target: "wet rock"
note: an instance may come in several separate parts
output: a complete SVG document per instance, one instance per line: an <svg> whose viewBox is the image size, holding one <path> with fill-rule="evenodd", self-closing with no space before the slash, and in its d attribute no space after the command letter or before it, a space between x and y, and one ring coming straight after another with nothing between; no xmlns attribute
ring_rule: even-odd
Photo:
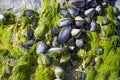
<svg viewBox="0 0 120 80"><path fill-rule="evenodd" d="M72 29L69 25L69 27L64 27L60 32L58 38L58 42L62 44L67 42L70 36L70 34Z"/></svg>
<svg viewBox="0 0 120 80"><path fill-rule="evenodd" d="M73 21L72 18L64 18L60 19L59 23L59 27L67 26L71 25Z"/></svg>
<svg viewBox="0 0 120 80"><path fill-rule="evenodd" d="M0 7L0 13L2 13L6 10L13 12L18 16L16 17L20 17L21 10L23 10L23 8L32 9L30 10L34 9L38 9L36 10L41 11L41 0L1 0ZM18 4L19 4L19 5L18 6Z"/></svg>
<svg viewBox="0 0 120 80"><path fill-rule="evenodd" d="M74 6L69 6L67 10L68 10L68 11L71 15L72 16L77 16L79 13L79 9Z"/></svg>
<svg viewBox="0 0 120 80"><path fill-rule="evenodd" d="M41 41L37 43L36 50L36 54L45 53L46 52L48 47L44 42Z"/></svg>

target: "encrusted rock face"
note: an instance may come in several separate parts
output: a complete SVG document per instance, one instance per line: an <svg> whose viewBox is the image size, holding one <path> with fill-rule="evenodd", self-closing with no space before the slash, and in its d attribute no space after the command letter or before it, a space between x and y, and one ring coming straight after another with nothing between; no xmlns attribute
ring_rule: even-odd
<svg viewBox="0 0 120 80"><path fill-rule="evenodd" d="M32 9L37 9L39 12L41 9L41 0L1 0L0 3L0 13L2 13L6 10L15 12L18 17L20 16L20 13L23 8Z"/></svg>

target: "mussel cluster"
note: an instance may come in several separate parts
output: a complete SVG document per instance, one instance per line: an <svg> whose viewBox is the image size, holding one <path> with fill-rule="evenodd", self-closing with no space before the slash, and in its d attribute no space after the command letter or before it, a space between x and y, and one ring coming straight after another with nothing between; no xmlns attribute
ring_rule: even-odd
<svg viewBox="0 0 120 80"><path fill-rule="evenodd" d="M87 75L87 70L93 70L95 66L96 65L100 65L103 61L104 60L100 57L95 56L97 55L101 56L107 51L103 49L109 48L103 43L111 41L110 45L111 44L115 45L114 41L112 44L112 35L117 35L116 29L111 26L111 24L112 25L116 26L117 24L116 17L113 21L109 18L108 18L111 13L110 14L105 11L106 7L110 7L109 0L69 0L71 1L66 0L66 2L60 6L59 11L61 18L58 23L57 26L53 26L50 30L50 34L52 38L49 44L42 38L38 38L35 34L36 30L40 27L38 22L40 21L39 18L40 20L39 14L33 10L25 10L20 18L17 23L17 28L12 29L13 34L12 35L10 42L13 46L15 49L14 44L15 44L20 47L15 47L20 49L19 50L24 53L32 49L30 48L35 46L35 49L33 49L37 58L37 65L41 65L52 67L52 68L54 72L54 80L86 80ZM0 14L0 20L4 19L3 22L4 25L11 24L15 23L14 18L16 16L9 14L3 14L5 15ZM7 66L5 70L4 76L8 78L12 75L12 68L14 67L8 66ZM112 8L113 14L115 17L118 13L118 9L115 7ZM15 63L16 58L10 58L8 62L9 64ZM99 41L100 42L104 44L99 44L103 46L98 46L98 45ZM24 65L32 65L33 63L30 64L28 60L28 63ZM93 80L91 79L93 78L89 79L90 77L87 78L87 80ZM15 67L13 71L15 71L17 68ZM107 28L109 27L105 25L108 25L112 27ZM93 72L93 76L95 74L94 70ZM102 80L108 80L106 78ZM111 47L108 51L112 49ZM120 80L116 78L115 80ZM27 58L24 60L27 61ZM20 65L17 65L18 68ZM93 46L96 44L97 46ZM39 80L41 79L37 79L35 80ZM45 79L43 80L47 80L49 79ZM8 45L6 48L9 47ZM28 24L30 25L25 25ZM25 63L20 63L23 64Z"/></svg>

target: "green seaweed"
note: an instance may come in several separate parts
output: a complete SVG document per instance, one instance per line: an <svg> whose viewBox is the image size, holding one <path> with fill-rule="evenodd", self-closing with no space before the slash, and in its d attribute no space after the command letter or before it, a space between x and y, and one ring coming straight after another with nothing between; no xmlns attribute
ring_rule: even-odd
<svg viewBox="0 0 120 80"><path fill-rule="evenodd" d="M36 70L35 75L35 80L54 80L55 78L55 76L53 70L50 66L47 66L39 64Z"/></svg>
<svg viewBox="0 0 120 80"><path fill-rule="evenodd" d="M96 60L96 64L94 68L95 69L88 69L90 68L86 69L87 76L86 80L113 80L117 77L119 76L120 70L119 55L118 57L119 53L118 48L116 47L118 36L116 34L116 27L118 24L117 20L116 19L113 15L112 8L112 6L108 5L104 10L104 14L107 18L109 21L109 23L105 25L102 25L102 18L101 16L97 16L97 20L100 25L101 32L100 33L100 34L93 32L88 34L89 41L88 41L91 46L90 48L91 48L90 50L85 53L89 56L86 59L86 64L90 61L93 56L97 56L95 57L98 58L98 60ZM98 55L94 54L97 52L95 52L96 48L99 48L97 47L101 47L105 50L104 51L102 55ZM105 31L105 36L101 36L103 31ZM99 62L99 59L103 60L101 61L103 62Z"/></svg>
<svg viewBox="0 0 120 80"><path fill-rule="evenodd" d="M57 26L59 18L60 18L59 11L58 10L60 5L57 1L56 3L56 0L42 0L42 11L40 15L40 19L38 23L39 26L38 27L35 31L35 35L37 38L44 39L49 43L52 38L51 37L50 33L50 29L55 26ZM43 36L44 35L46 36Z"/></svg>

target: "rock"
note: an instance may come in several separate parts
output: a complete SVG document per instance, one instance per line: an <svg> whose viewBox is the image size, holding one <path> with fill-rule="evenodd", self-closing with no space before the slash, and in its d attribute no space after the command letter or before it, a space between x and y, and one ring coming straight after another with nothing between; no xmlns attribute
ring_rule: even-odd
<svg viewBox="0 0 120 80"><path fill-rule="evenodd" d="M22 9L23 11L23 8L32 9L38 9L36 10L41 11L41 0L1 0L0 7L0 13L2 13L6 10L13 12L18 16L16 17L20 17L20 13ZM19 4L19 5L18 6L18 4Z"/></svg>

